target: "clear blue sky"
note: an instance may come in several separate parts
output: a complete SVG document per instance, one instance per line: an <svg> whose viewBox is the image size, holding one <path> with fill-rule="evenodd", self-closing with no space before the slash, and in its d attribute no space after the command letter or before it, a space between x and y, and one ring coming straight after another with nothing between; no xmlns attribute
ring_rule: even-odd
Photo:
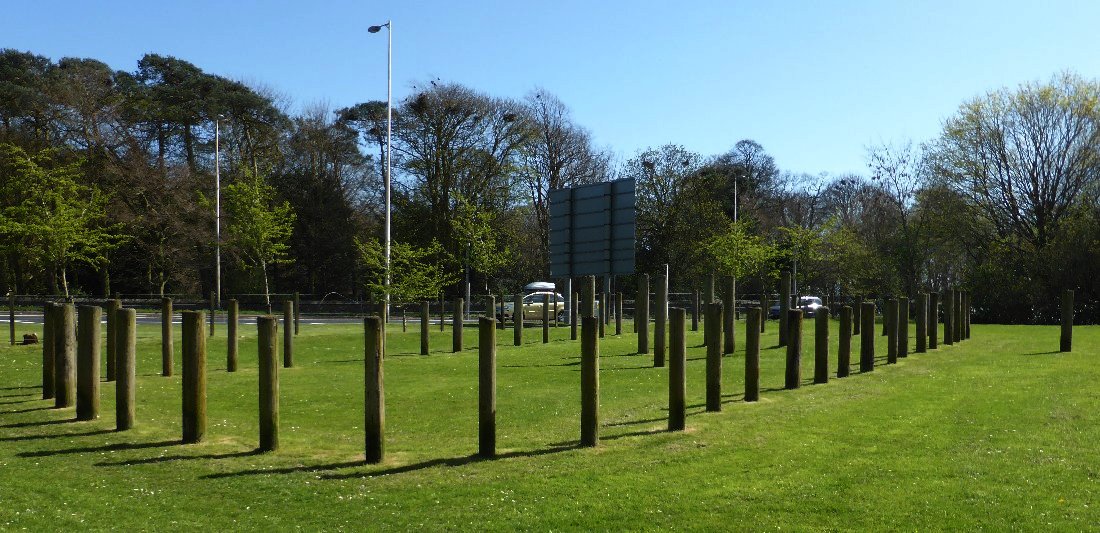
<svg viewBox="0 0 1100 533"><path fill-rule="evenodd" d="M367 34L366 26L394 19L394 99L408 95L413 84L438 77L500 96L520 97L537 85L559 96L600 144L627 158L642 148L673 142L708 156L726 151L740 138L755 138L785 170L815 173L864 172L866 146L886 141L930 139L964 100L990 90L1048 77L1067 68L1089 78L1100 78L1100 1L1076 1L696 1L395 1L391 2L211 0L174 2L7 0L0 46L28 50L56 59L66 56L92 57L129 71L146 51L172 55L192 62L208 72L269 86L290 97L296 109L319 101L337 107L385 96L385 34Z"/></svg>

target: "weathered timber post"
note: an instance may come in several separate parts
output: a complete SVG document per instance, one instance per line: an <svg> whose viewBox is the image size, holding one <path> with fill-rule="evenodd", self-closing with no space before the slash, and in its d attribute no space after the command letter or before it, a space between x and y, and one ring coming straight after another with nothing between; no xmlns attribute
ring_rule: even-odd
<svg viewBox="0 0 1100 533"><path fill-rule="evenodd" d="M899 357L903 358L908 356L909 350L909 298L903 296L898 298L897 338L898 342L897 352Z"/></svg>
<svg viewBox="0 0 1100 533"><path fill-rule="evenodd" d="M815 312L815 371L814 384L821 384L827 383L829 379L829 370L828 366L829 352L829 317L830 311L828 307L819 307Z"/></svg>
<svg viewBox="0 0 1100 533"><path fill-rule="evenodd" d="M400 305L402 329L402 333L407 332L407 317L406 310L404 305ZM458 310L457 312L462 313L462 310Z"/></svg>
<svg viewBox="0 0 1100 533"><path fill-rule="evenodd" d="M616 293L615 308L615 336L621 336L622 332L623 299L623 295L621 291Z"/></svg>
<svg viewBox="0 0 1100 533"><path fill-rule="evenodd" d="M587 314L582 317L581 338L581 432L580 445L588 447L597 446L599 438L599 360L598 317Z"/></svg>
<svg viewBox="0 0 1100 533"><path fill-rule="evenodd" d="M294 292L294 335L297 336L300 331L300 317L301 313L300 298L300 292ZM382 316L388 316L388 307ZM387 302L383 301L383 305L385 306Z"/></svg>
<svg viewBox="0 0 1100 533"><path fill-rule="evenodd" d="M928 321L927 331L928 335L928 349L933 350L938 348L939 309L939 293L933 292L929 294Z"/></svg>
<svg viewBox="0 0 1100 533"><path fill-rule="evenodd" d="M598 326L598 334L601 339L605 337L605 328L606 326L604 317L607 306L607 292L601 292L597 310L598 311L594 315L600 318Z"/></svg>
<svg viewBox="0 0 1100 533"><path fill-rule="evenodd" d="M875 350L874 346L875 338L875 304L872 302L861 302L861 317L862 321L861 334L860 372L869 372L874 370L875 362Z"/></svg>
<svg viewBox="0 0 1100 533"><path fill-rule="evenodd" d="M788 310L790 309L791 287L791 273L788 271L781 271L779 303L779 321L778 346L787 346L787 330L789 317Z"/></svg>
<svg viewBox="0 0 1100 533"><path fill-rule="evenodd" d="M136 405L136 309L129 308L116 310L116 316L117 322L115 331L116 339L116 372L117 382L115 390L116 404L116 429L120 431L129 430L134 426Z"/></svg>
<svg viewBox="0 0 1100 533"><path fill-rule="evenodd" d="M285 368L293 368L293 346L294 342L293 333L293 322L294 304L292 300L284 300L283 305L283 364Z"/></svg>
<svg viewBox="0 0 1100 533"><path fill-rule="evenodd" d="M55 337L54 332L57 312L55 303L47 302L44 307L43 314L42 363L42 400L54 399L55 395Z"/></svg>
<svg viewBox="0 0 1100 533"><path fill-rule="evenodd" d="M1074 290L1065 290L1063 294L1061 308L1062 320L1061 318L1060 352L1070 352L1072 347Z"/></svg>
<svg viewBox="0 0 1100 533"><path fill-rule="evenodd" d="M513 307L513 313L512 317L514 326L513 337L514 335L514 346L521 346L523 343L523 295L517 292L514 296ZM575 302L576 297L574 293L574 300L570 304L572 306ZM571 316L571 320L575 323L575 318Z"/></svg>
<svg viewBox="0 0 1100 533"><path fill-rule="evenodd" d="M963 303L965 290L956 290L955 337L955 342L960 342L965 339L965 311Z"/></svg>
<svg viewBox="0 0 1100 533"><path fill-rule="evenodd" d="M954 290L950 289L946 291L943 304L944 320L943 343L946 345L952 345L954 342L954 306Z"/></svg>
<svg viewBox="0 0 1100 533"><path fill-rule="evenodd" d="M279 385L278 362L278 319L273 315L257 316L258 358L259 438L259 451L276 451L279 445Z"/></svg>
<svg viewBox="0 0 1100 533"><path fill-rule="evenodd" d="M206 429L206 337L204 329L204 313L200 311L183 311L182 359L182 388L183 392L182 411L182 431L184 443L196 443L203 440Z"/></svg>
<svg viewBox="0 0 1100 533"><path fill-rule="evenodd" d="M641 274L638 278L638 288L635 305L634 321L638 336L638 354L649 354L649 278L648 274Z"/></svg>
<svg viewBox="0 0 1100 533"><path fill-rule="evenodd" d="M9 315L10 345L14 346L16 342L15 310L15 296L14 291L8 294Z"/></svg>
<svg viewBox="0 0 1100 533"><path fill-rule="evenodd" d="M766 323L768 318L769 304L769 299L766 293L762 293L760 300L760 307L762 311L759 322L759 329L760 333L764 333L766 330Z"/></svg>
<svg viewBox="0 0 1100 533"><path fill-rule="evenodd" d="M925 293L919 293L917 299L915 313L916 338L915 349L916 353L925 353L927 350L927 332L928 310L928 295Z"/></svg>
<svg viewBox="0 0 1100 533"><path fill-rule="evenodd" d="M723 306L719 303L712 303L707 305L704 318L705 324L704 335L708 337L706 345L706 410L714 412L721 411L722 350L720 344L716 339L720 334L720 329L712 325L722 324Z"/></svg>
<svg viewBox="0 0 1100 533"><path fill-rule="evenodd" d="M780 313L787 316L786 334L787 340L785 382L785 389L796 389L800 387L801 379L802 333L802 320L803 312L799 309L789 309Z"/></svg>
<svg viewBox="0 0 1100 533"><path fill-rule="evenodd" d="M859 335L861 330L861 324L862 298L858 297L852 307L853 315L853 322L852 324L853 328L852 335Z"/></svg>
<svg viewBox="0 0 1100 533"><path fill-rule="evenodd" d="M578 340L579 308L580 310L579 296L579 292L573 292L572 296L570 318L570 336L571 340Z"/></svg>
<svg viewBox="0 0 1100 533"><path fill-rule="evenodd" d="M655 278L657 286L656 317L654 331L654 359L653 363L654 367L664 367L666 364L666 349L668 342L666 337L668 318L668 288L667 277L660 275Z"/></svg>
<svg viewBox="0 0 1100 533"><path fill-rule="evenodd" d="M550 300L549 295L544 294L543 297L542 322L542 341L544 344L549 343L549 332L550 312L549 308L550 304Z"/></svg>
<svg viewBox="0 0 1100 533"><path fill-rule="evenodd" d="M172 320L173 314L173 302L171 298L165 297L161 299L161 331L162 365L162 376L167 377L172 376L174 367L174 344L172 336L173 328Z"/></svg>
<svg viewBox="0 0 1100 533"><path fill-rule="evenodd" d="M421 316L420 339L420 355L429 355L429 301L425 300L421 302Z"/></svg>
<svg viewBox="0 0 1100 533"><path fill-rule="evenodd" d="M734 353L736 346L735 322L736 314L736 279L731 276L725 284L723 298L726 302L724 308L722 324L721 328L723 332L723 354L730 354Z"/></svg>
<svg viewBox="0 0 1100 533"><path fill-rule="evenodd" d="M461 352L463 348L463 324L461 311L464 307L464 302L463 298L456 298L454 301L454 311L452 315L452 352L455 353Z"/></svg>
<svg viewBox="0 0 1100 533"><path fill-rule="evenodd" d="M672 308L670 311L669 346L669 416L668 427L669 431L684 430L686 423L686 342L685 338L686 310L682 308Z"/></svg>
<svg viewBox="0 0 1100 533"><path fill-rule="evenodd" d="M383 376L383 365L384 355L382 318L373 316L364 318L365 351L365 462L374 464L379 463L384 459L384 442L385 410Z"/></svg>
<svg viewBox="0 0 1100 533"><path fill-rule="evenodd" d="M209 302L209 336L214 336L215 332L216 306L216 296L215 291L210 291Z"/></svg>
<svg viewBox="0 0 1100 533"><path fill-rule="evenodd" d="M58 318L55 324L54 334L55 338L55 369L55 408L61 408L71 407L75 404L76 394L76 332L75 307L71 304L62 304L57 309Z"/></svg>
<svg viewBox="0 0 1100 533"><path fill-rule="evenodd" d="M101 341L100 322L102 312L100 308L95 306L83 306L78 309L77 375L76 416L78 420L86 421L98 418L100 403L100 345Z"/></svg>
<svg viewBox="0 0 1100 533"><path fill-rule="evenodd" d="M887 337L887 364L896 364L898 356L898 299L890 299L886 301L886 309L884 319L886 325Z"/></svg>
<svg viewBox="0 0 1100 533"><path fill-rule="evenodd" d="M700 310L700 294L698 289L694 289L692 297L691 331L698 331Z"/></svg>
<svg viewBox="0 0 1100 533"><path fill-rule="evenodd" d="M479 323L479 455L486 457L493 457L496 453L496 342L495 319L481 317Z"/></svg>
<svg viewBox="0 0 1100 533"><path fill-rule="evenodd" d="M758 401L759 397L760 351L760 339L761 335L756 324L763 321L764 309L749 308L746 329L745 347L746 351L745 362L745 384L744 401L749 402Z"/></svg>
<svg viewBox="0 0 1100 533"><path fill-rule="evenodd" d="M238 351L239 337L238 333L239 321L239 302L235 299L231 299L227 301L227 372L235 372L238 367Z"/></svg>
<svg viewBox="0 0 1100 533"><path fill-rule="evenodd" d="M106 366L106 381L110 382L115 380L116 339L115 330L116 322L114 314L117 310L121 308L121 301L117 298L108 301L105 308L106 328L106 354L105 358Z"/></svg>
<svg viewBox="0 0 1100 533"><path fill-rule="evenodd" d="M439 324L441 333L445 331L445 323L444 316L445 314L444 297L442 293L439 296L440 311L440 315ZM490 309L492 313L496 313L495 301L494 297L494 305ZM382 316L385 317L384 313ZM492 316L491 314L488 316Z"/></svg>
<svg viewBox="0 0 1100 533"><path fill-rule="evenodd" d="M972 314L971 303L971 293L969 290L964 292L963 302L964 320L964 329L963 333L964 339L970 339L970 330Z"/></svg>
<svg viewBox="0 0 1100 533"><path fill-rule="evenodd" d="M596 312L596 301L595 276L587 276L582 290L584 291L581 297L580 308L580 314L582 317L589 316L598 316Z"/></svg>
<svg viewBox="0 0 1100 533"><path fill-rule="evenodd" d="M847 377L850 373L851 344L851 340L853 333L853 309L849 306L844 306L840 308L839 327L838 359L837 376L839 378Z"/></svg>

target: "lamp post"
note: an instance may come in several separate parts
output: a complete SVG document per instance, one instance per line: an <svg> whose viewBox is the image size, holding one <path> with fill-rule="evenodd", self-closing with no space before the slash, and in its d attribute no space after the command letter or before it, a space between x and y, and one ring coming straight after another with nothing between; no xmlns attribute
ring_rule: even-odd
<svg viewBox="0 0 1100 533"><path fill-rule="evenodd" d="M220 222L221 216L220 193L220 122L224 117L224 115L219 114L215 121L215 194L216 198L215 202L216 216L216 240L215 244L216 250L215 291L215 303L216 307L220 308L221 287L221 273Z"/></svg>
<svg viewBox="0 0 1100 533"><path fill-rule="evenodd" d="M384 284L385 290L384 299L385 311L383 315L383 325L388 321L388 314L390 302L391 262L391 141L392 119L392 21L388 21L384 24L368 27L368 33L378 33L383 27L387 28L387 119L386 142L386 156L384 178L385 199L384 248L385 275Z"/></svg>

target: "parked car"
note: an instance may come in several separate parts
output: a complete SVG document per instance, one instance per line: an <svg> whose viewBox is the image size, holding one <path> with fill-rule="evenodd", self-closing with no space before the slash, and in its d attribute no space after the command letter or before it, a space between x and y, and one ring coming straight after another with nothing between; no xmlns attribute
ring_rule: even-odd
<svg viewBox="0 0 1100 533"><path fill-rule="evenodd" d="M817 309L823 306L822 301L819 297L813 296L803 296L799 298L799 304L798 308L802 310L805 317L814 317ZM777 303L769 309L768 317L771 319L779 319L780 315L780 307Z"/></svg>
<svg viewBox="0 0 1100 533"><path fill-rule="evenodd" d="M561 322L566 320L566 301L562 295L552 291L543 291L539 290L525 295L522 300L523 321L541 321L543 317L543 309L547 302L550 306L549 316ZM503 308L503 315L498 315L498 320L512 321L514 313L514 302L505 302Z"/></svg>

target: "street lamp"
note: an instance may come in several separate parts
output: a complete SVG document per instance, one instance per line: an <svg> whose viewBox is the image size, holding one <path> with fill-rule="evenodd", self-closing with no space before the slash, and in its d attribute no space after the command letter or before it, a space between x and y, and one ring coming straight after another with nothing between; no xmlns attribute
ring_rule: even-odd
<svg viewBox="0 0 1100 533"><path fill-rule="evenodd" d="M384 240L384 260L385 264L384 297L385 310L383 314L384 323L388 321L388 314L390 302L391 262L391 143L392 117L392 21L388 21L384 24L368 27L368 33L378 33L383 27L387 28L388 43L387 48L387 120L386 143L386 156L384 178L385 200Z"/></svg>
<svg viewBox="0 0 1100 533"><path fill-rule="evenodd" d="M215 204L216 212L216 259L215 282L215 301L216 307L220 308L221 286L221 272L220 223L221 215L220 192L220 121L225 117L219 113L215 121L215 162L216 200Z"/></svg>

